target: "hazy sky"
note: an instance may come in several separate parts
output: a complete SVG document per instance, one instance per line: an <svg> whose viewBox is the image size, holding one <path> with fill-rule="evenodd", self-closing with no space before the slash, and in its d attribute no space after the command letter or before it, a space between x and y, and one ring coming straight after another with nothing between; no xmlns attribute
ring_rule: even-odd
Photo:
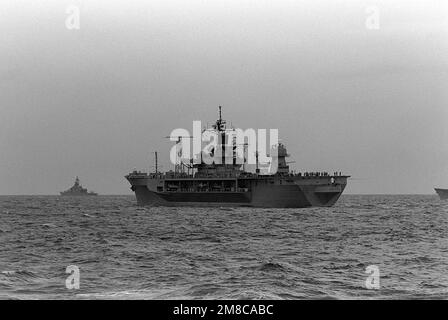
<svg viewBox="0 0 448 320"><path fill-rule="evenodd" d="M0 5L0 194L55 194L71 186L77 174L86 187L102 194L124 194L132 192L123 176L134 168L145 169L153 165L153 151L158 150L164 170L169 169L169 153L172 143L163 138L175 128L191 129L193 119L211 123L217 116L217 106L222 105L225 118L240 128L277 128L291 155L293 169L304 171L342 171L352 176L345 193L432 193L433 186L448 187L448 2L443 0L334 1L230 0L127 1L97 0L80 1L48 0L1 0ZM80 30L66 29L67 9L71 4L80 8ZM368 6L375 6L379 11L379 29L367 29Z"/></svg>

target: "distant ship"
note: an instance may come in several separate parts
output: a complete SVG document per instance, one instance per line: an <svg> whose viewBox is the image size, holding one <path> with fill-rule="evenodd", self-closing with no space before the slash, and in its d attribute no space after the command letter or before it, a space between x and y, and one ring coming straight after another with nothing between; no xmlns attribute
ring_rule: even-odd
<svg viewBox="0 0 448 320"><path fill-rule="evenodd" d="M236 164L234 152L233 165L224 162L207 164L201 161L195 165L191 160L189 164L184 164L175 170L163 173L157 171L157 152L155 171L149 174L135 170L124 177L131 183L131 188L135 193L138 205L159 206L211 206L220 207L229 206L233 207L296 208L319 206L328 207L334 205L341 195L347 183L349 176L339 173L329 174L325 172L291 173L285 159L288 155L286 147L280 142L277 147L278 153L277 158L278 168L276 174L261 174L258 168L258 157L256 173L244 171L244 165ZM219 118L210 130L214 130L222 137L221 141L226 141L226 131L234 129L226 129L226 121L222 119L220 106ZM224 144L218 145L224 149ZM184 172L185 166L189 172Z"/></svg>
<svg viewBox="0 0 448 320"><path fill-rule="evenodd" d="M445 189L435 188L436 193L438 194L441 200L447 200L448 198L448 189Z"/></svg>
<svg viewBox="0 0 448 320"><path fill-rule="evenodd" d="M93 192L87 192L89 191L81 186L81 185L78 177L76 177L74 185L69 189L59 193L63 196L97 196L97 193Z"/></svg>

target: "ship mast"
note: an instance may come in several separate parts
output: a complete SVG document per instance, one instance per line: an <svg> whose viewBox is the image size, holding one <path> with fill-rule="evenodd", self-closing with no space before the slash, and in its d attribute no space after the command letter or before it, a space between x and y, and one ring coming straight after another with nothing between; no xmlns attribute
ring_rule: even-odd
<svg viewBox="0 0 448 320"><path fill-rule="evenodd" d="M225 127L226 121L222 119L222 108L223 107L219 106L219 118L214 126L216 130L220 132L225 131Z"/></svg>
<svg viewBox="0 0 448 320"><path fill-rule="evenodd" d="M219 118L214 126L215 129L220 133L221 139L221 161L224 166L225 164L225 153L226 139L226 135L225 131L226 131L225 125L226 121L222 119L222 108L223 107L219 106Z"/></svg>
<svg viewBox="0 0 448 320"><path fill-rule="evenodd" d="M256 161L256 173L259 174L260 172L258 160L259 153L258 152L258 146L257 144L256 153L255 151ZM258 145L258 140L257 143Z"/></svg>

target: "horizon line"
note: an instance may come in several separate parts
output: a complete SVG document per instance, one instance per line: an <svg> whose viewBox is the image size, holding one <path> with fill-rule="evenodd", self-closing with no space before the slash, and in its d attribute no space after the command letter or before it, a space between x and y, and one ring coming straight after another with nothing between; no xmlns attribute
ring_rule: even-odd
<svg viewBox="0 0 448 320"><path fill-rule="evenodd" d="M435 193L346 193L341 195L341 196L354 195L370 195L374 196L381 195L437 195L437 193L433 192ZM63 196L59 194L0 194L0 196L59 196ZM106 194L98 194L95 196L133 196L135 195L133 193L125 194L104 193ZM82 196L71 196L74 197L84 197Z"/></svg>

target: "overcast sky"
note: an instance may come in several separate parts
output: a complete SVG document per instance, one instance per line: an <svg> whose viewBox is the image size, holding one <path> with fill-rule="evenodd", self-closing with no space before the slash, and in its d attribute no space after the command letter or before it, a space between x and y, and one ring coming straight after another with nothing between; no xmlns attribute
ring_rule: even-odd
<svg viewBox="0 0 448 320"><path fill-rule="evenodd" d="M342 171L352 176L345 193L433 193L433 186L448 187L448 3L442 0L333 1L231 0L126 1L100 0L76 1L52 0L2 0L0 4L0 194L55 194L71 186L77 174L86 188L105 194L126 194L131 192L124 175L135 168L147 170L153 163L153 151L158 150L164 170L170 169L169 153L172 143L164 137L175 128L192 129L193 119L211 123L217 116L217 105L223 105L223 117L239 128L278 128L280 137L288 148L292 169L304 171ZM80 30L66 28L67 9L71 4L80 8ZM365 22L371 14L369 5L379 9L379 29L368 29Z"/></svg>

